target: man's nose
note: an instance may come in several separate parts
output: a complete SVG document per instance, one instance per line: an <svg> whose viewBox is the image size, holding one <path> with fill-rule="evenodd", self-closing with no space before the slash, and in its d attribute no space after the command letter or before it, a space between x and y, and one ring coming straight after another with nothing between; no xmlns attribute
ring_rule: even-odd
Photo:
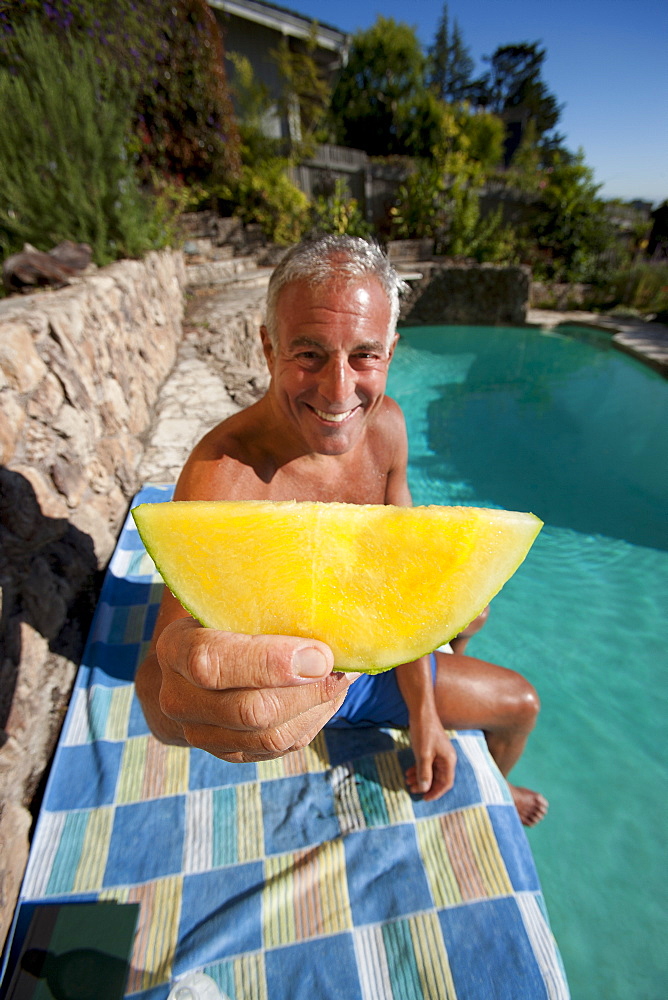
<svg viewBox="0 0 668 1000"><path fill-rule="evenodd" d="M346 360L338 359L330 359L322 373L322 380L319 387L322 395L331 403L339 403L348 401L355 388L355 373Z"/></svg>

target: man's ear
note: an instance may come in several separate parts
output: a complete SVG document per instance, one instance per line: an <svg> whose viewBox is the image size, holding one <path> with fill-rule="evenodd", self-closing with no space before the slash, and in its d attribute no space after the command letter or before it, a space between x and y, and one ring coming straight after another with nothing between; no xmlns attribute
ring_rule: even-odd
<svg viewBox="0 0 668 1000"><path fill-rule="evenodd" d="M388 351L388 362L391 360L397 343L399 339L399 333L395 331L395 334Z"/></svg>
<svg viewBox="0 0 668 1000"><path fill-rule="evenodd" d="M275 358L273 345L269 336L266 326L262 325L260 329L260 333L263 351L270 373L272 372L274 360Z"/></svg>

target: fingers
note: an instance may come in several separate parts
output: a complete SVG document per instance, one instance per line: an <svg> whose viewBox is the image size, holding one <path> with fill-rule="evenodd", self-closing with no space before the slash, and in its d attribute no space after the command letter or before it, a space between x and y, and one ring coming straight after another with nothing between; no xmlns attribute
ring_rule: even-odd
<svg viewBox="0 0 668 1000"><path fill-rule="evenodd" d="M235 688L224 690L211 690L196 686L179 674L164 670L160 693L160 708L165 715L183 724L196 721L203 726L220 726L237 731L263 732L278 727L320 705L328 705L335 699L342 700L356 675L337 673L330 674L322 680L309 684L298 684L293 687Z"/></svg>
<svg viewBox="0 0 668 1000"><path fill-rule="evenodd" d="M434 801L451 789L454 783L457 760L456 752L449 738L441 731L437 743L418 750L414 746L415 758L415 764L406 770L406 780L409 791L413 794L421 794L424 801Z"/></svg>
<svg viewBox="0 0 668 1000"><path fill-rule="evenodd" d="M224 760L234 763L270 760L301 749L311 742L343 702L345 694L325 705L318 705L281 726L258 733L243 732L225 729L218 726L184 725L183 732L188 742Z"/></svg>
<svg viewBox="0 0 668 1000"><path fill-rule="evenodd" d="M203 628L192 618L182 618L173 622L162 631L156 646L157 658L192 684L205 689L264 688L313 683L329 675L333 668L333 654L325 643L315 640L292 637L259 635L255 636L241 635Z"/></svg>
<svg viewBox="0 0 668 1000"><path fill-rule="evenodd" d="M428 792L432 786L432 779L433 775L432 764L432 760L427 757L422 757L416 761L415 766L407 771L407 782L409 772L411 777L408 783L410 791L414 794L424 794Z"/></svg>
<svg viewBox="0 0 668 1000"><path fill-rule="evenodd" d="M193 619L180 618L163 629L156 643L156 655L161 675L157 696L161 717L177 723L178 732L188 744L204 749L216 756L232 762L272 759L301 748L309 743L342 704L348 688L358 675L332 672L333 654L327 645L317 640L280 636L246 636L203 628Z"/></svg>
<svg viewBox="0 0 668 1000"><path fill-rule="evenodd" d="M438 799L453 787L454 781L454 767L446 766L442 768L438 762L434 768L432 785L423 795L424 801L433 801Z"/></svg>

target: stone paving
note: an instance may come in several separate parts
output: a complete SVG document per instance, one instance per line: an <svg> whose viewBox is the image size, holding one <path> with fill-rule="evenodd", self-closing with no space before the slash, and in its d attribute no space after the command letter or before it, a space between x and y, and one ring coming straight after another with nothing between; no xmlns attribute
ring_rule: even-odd
<svg viewBox="0 0 668 1000"><path fill-rule="evenodd" d="M146 449L140 469L141 481L145 483L174 483L193 445L217 423L253 402L262 395L268 383L268 376L260 348L259 330L267 281L271 272L268 268L262 275L254 274L252 281L247 283L230 280L217 289L190 295L186 307L184 334L173 369L161 388L151 427L145 437Z"/></svg>
<svg viewBox="0 0 668 1000"><path fill-rule="evenodd" d="M173 482L194 444L218 422L260 398L269 382L260 348L259 335L264 298L271 268L257 268L252 260L241 267L221 267L215 278L216 286L204 288L201 281L213 277L200 266L188 268L190 296L187 304L183 338L174 368L162 386L152 425L145 438L146 450L140 470L142 481L157 483ZM668 328L658 324L579 311L561 312L531 309L527 313L527 324L551 328L565 324L587 325L611 331L614 344L668 376Z"/></svg>

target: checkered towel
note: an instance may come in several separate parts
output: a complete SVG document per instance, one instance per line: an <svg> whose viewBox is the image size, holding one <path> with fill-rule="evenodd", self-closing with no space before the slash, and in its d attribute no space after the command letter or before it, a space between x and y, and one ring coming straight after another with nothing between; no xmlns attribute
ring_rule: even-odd
<svg viewBox="0 0 668 1000"><path fill-rule="evenodd" d="M233 1000L566 1000L568 991L527 840L505 784L478 731L452 733L459 764L454 789L435 803L408 794L402 774L412 759L406 732L397 730L324 730L308 748L271 762L229 765L203 752L161 745L150 735L134 693L133 675L148 646L163 586L129 516L108 570L40 814L20 902L104 899L139 902L140 914L126 995L154 1000L166 998L171 981L191 969L204 969ZM169 500L171 487L145 487L134 503Z"/></svg>

